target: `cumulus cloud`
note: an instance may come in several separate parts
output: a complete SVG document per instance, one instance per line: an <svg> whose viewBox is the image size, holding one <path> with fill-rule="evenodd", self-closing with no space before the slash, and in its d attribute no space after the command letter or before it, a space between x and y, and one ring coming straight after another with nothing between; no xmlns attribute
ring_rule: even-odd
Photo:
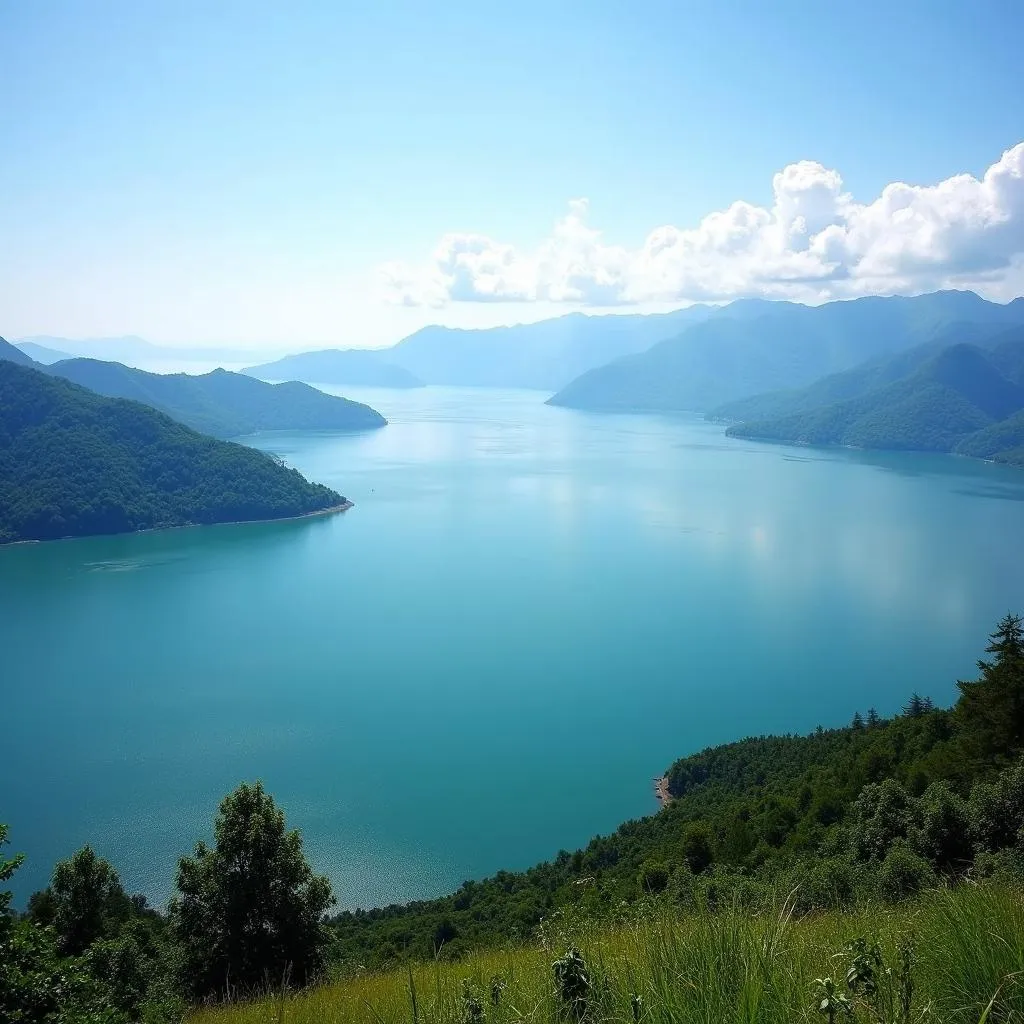
<svg viewBox="0 0 1024 1024"><path fill-rule="evenodd" d="M981 179L962 173L933 185L888 184L873 202L860 203L844 190L840 172L804 159L774 174L772 206L764 208L742 201L705 216L695 228L664 226L653 229L639 249L630 250L604 242L601 232L590 225L588 200L574 199L547 239L530 253L479 234L447 234L423 266L387 265L380 270L388 298L404 305L441 306L451 302L524 302L540 300L598 306L664 301L725 300L749 295L815 301L873 293L911 293L952 286L973 287L1003 295L1024 285L1024 143L1019 143L988 168Z"/></svg>

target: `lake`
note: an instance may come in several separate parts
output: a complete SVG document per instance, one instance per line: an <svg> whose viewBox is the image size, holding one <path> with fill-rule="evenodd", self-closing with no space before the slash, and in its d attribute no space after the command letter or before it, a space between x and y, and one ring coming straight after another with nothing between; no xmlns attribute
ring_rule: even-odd
<svg viewBox="0 0 1024 1024"><path fill-rule="evenodd" d="M333 878L341 907L366 906L441 893L502 868L524 868L655 809L651 780L680 755L750 734L845 724L857 710L896 711L915 690L949 704L957 677L969 677L997 618L1024 607L1024 473L950 457L804 450L732 440L698 417L602 416L546 407L540 393L431 388L405 392L345 392L378 407L392 422L386 429L360 436L284 433L247 439L356 501L345 515L285 523L201 528L0 549L0 640L3 699L0 816L29 860L15 878L19 900L45 883L54 862L88 841L117 866L127 887L162 903L170 894L176 857L209 835L218 800L241 780L261 778L302 832L314 867Z"/></svg>

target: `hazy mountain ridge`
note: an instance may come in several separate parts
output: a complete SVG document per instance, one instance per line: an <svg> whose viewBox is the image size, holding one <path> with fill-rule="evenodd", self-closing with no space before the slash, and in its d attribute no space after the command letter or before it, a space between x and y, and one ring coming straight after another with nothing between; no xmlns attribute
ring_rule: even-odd
<svg viewBox="0 0 1024 1024"><path fill-rule="evenodd" d="M47 372L62 377L107 397L132 399L154 407L196 430L220 437L233 437L265 430L365 430L386 426L385 418L368 406L321 392L303 383L293 382L275 385L221 369L202 375L174 374L156 374L114 363L88 359L74 359L47 366Z"/></svg>
<svg viewBox="0 0 1024 1024"><path fill-rule="evenodd" d="M33 359L19 348L0 337L0 361L8 361L18 365L27 366L35 365Z"/></svg>
<svg viewBox="0 0 1024 1024"><path fill-rule="evenodd" d="M41 540L186 525L293 517L340 506L345 500L332 489L306 481L298 472L253 449L201 435L160 412L138 402L103 397L77 385L33 368L0 358L0 541Z"/></svg>
<svg viewBox="0 0 1024 1024"><path fill-rule="evenodd" d="M314 384L340 385L391 388L414 388L424 386L424 382L404 368L384 358L377 351L354 349L329 349L294 354L274 361L245 368L242 373L264 380L294 380Z"/></svg>
<svg viewBox="0 0 1024 1024"><path fill-rule="evenodd" d="M19 341L15 346L31 358L35 362L45 366L62 360L76 358L69 353L29 341Z"/></svg>
<svg viewBox="0 0 1024 1024"><path fill-rule="evenodd" d="M135 335L85 338L79 339L45 335L35 335L16 339L17 346L34 346L63 353L65 358L88 358L106 361L120 362L133 367L140 363L169 362L220 362L237 363L256 357L252 351L219 346L182 347L156 344Z"/></svg>
<svg viewBox="0 0 1024 1024"><path fill-rule="evenodd" d="M827 405L859 397L875 389L900 380L919 369L944 349L960 343L974 344L988 351L993 362L1009 378L1021 383L1016 374L1024 375L1024 366L1015 366L1013 354L1020 348L1012 343L1024 336L1024 327L1008 327L1002 323L985 325L958 323L942 329L934 339L892 356L872 359L851 369L820 378L804 388L761 393L716 407L707 413L707 419L731 422L748 422L808 412Z"/></svg>
<svg viewBox="0 0 1024 1024"><path fill-rule="evenodd" d="M872 359L882 359L934 339L956 322L979 326L1024 323L1024 300L1004 305L989 302L970 292L947 291L912 297L870 297L810 307L788 302L754 304L749 317L716 315L647 350L586 372L550 399L551 404L584 409L615 411L705 411L764 392L803 387L826 375L849 369Z"/></svg>
<svg viewBox="0 0 1024 1024"><path fill-rule="evenodd" d="M664 338L677 334L682 325L703 320L717 312L715 307L695 306L665 314L614 314L595 316L576 313L528 324L470 330L433 326L424 327L385 351L391 361L407 369L428 384L555 390L586 370L623 355L644 350Z"/></svg>

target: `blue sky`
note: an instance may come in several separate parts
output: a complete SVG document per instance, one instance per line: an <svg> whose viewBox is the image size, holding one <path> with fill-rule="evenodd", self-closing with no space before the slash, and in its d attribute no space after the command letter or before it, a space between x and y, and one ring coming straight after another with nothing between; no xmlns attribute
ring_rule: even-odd
<svg viewBox="0 0 1024 1024"><path fill-rule="evenodd" d="M81 336L135 333L163 342L285 348L387 344L427 322L476 325L529 320L574 309L652 309L754 293L807 300L955 285L1007 299L1024 288L1024 143L1024 62L1020 58L1024 5L1017 3L560 3L502 5L401 3L39 2L0 2L4 73L0 120L4 157L0 165L0 334ZM880 198L894 181L920 188Z"/></svg>

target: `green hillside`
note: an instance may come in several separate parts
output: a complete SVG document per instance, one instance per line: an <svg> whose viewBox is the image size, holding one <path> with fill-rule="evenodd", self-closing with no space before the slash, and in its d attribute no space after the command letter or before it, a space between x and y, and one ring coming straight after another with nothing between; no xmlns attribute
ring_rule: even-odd
<svg viewBox="0 0 1024 1024"><path fill-rule="evenodd" d="M978 330L1024 324L1024 301L1003 305L987 302L971 292L941 292L913 297L872 297L811 307L786 302L762 303L730 315L731 306L644 352L621 359L582 374L550 399L550 404L593 410L709 411L767 391L802 388L824 376L850 369L871 359L884 359L936 339L956 324L969 324ZM831 400L849 396L837 394Z"/></svg>
<svg viewBox="0 0 1024 1024"><path fill-rule="evenodd" d="M423 386L423 381L407 370L373 351L353 349L345 350L334 349L308 352L291 355L275 361L247 368L243 373L264 380L304 381L315 384L393 388L414 388Z"/></svg>
<svg viewBox="0 0 1024 1024"><path fill-rule="evenodd" d="M264 453L199 434L151 408L135 402L102 397L73 384L31 368L0 359L0 542L126 532L149 528L248 520L264 520L308 514L341 505L345 499L329 488L307 482L297 471L285 467Z"/></svg>
<svg viewBox="0 0 1024 1024"><path fill-rule="evenodd" d="M153 407L196 430L222 438L239 436L265 430L365 430L386 426L385 418L368 406L321 392L303 383L294 382L274 385L243 375L219 369L203 375L149 373L117 363L82 358L58 362L48 367L47 372L62 377L107 397L131 399Z"/></svg>
<svg viewBox="0 0 1024 1024"><path fill-rule="evenodd" d="M1003 375L996 366L996 352L986 352L976 346L963 344L942 349L905 377L887 385L870 389L854 398L771 419L739 423L726 431L731 436L816 445L845 445L864 448L969 453L971 438L1016 414L1024 405L1024 388ZM867 384L873 378L893 377L903 365L917 363L928 350L918 350L890 363L849 374L843 383ZM1024 338L1000 344L998 360L1010 367L1019 352L1024 351ZM808 398L834 388L834 381L810 389L793 399L798 406ZM989 448L985 457L999 457L1003 449L992 450L991 444L1003 436L998 433L985 434Z"/></svg>
<svg viewBox="0 0 1024 1024"><path fill-rule="evenodd" d="M996 461L1018 466L1024 466L1024 410L972 434L958 443L954 450L957 454Z"/></svg>

